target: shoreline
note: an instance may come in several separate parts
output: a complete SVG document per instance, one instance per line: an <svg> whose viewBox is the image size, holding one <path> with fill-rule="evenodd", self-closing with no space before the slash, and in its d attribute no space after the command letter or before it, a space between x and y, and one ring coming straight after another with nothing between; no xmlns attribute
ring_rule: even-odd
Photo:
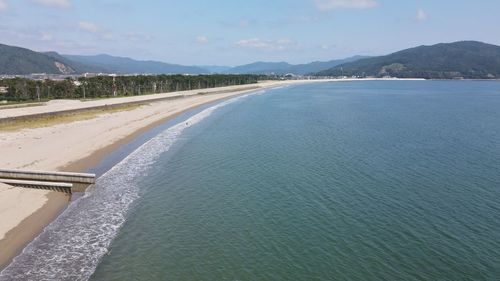
<svg viewBox="0 0 500 281"><path fill-rule="evenodd" d="M99 162L103 160L106 156L120 147L128 143L144 133L187 112L194 110L207 104L214 103L226 98L221 98L201 104L190 107L186 109L163 118L136 130L130 134L119 140L99 149L94 151L89 155L75 161L71 162L66 165L59 167L58 170L65 172L84 172L89 169L96 166ZM236 97L236 95L230 97Z"/></svg>
<svg viewBox="0 0 500 281"><path fill-rule="evenodd" d="M181 109L166 113L158 119L146 123L142 126L130 130L123 136L101 147L93 148L90 154L83 155L75 159L69 159L63 164L55 167L41 168L46 170L53 169L59 171L64 171L83 172L95 166L109 154L123 145L128 143L142 134L182 114L211 103L256 91L270 89L281 86L306 83L310 81L301 80L290 83L279 81L271 83L258 85L258 88L240 90L236 89L229 91L223 87L221 89L226 91L221 93L214 93L203 96L204 100L200 101L193 100L192 104ZM0 240L0 271L7 267L14 258L21 253L23 249L41 233L45 227L57 218L67 207L72 202L71 197L65 194L52 191L47 191L43 205L21 221L14 227L5 233L5 237ZM315 82L325 82L328 80L319 80ZM195 99L195 97L187 97L184 99ZM162 101L155 101L152 103L162 103ZM242 87L248 87L248 85L242 85ZM77 123L72 121L70 124Z"/></svg>
<svg viewBox="0 0 500 281"><path fill-rule="evenodd" d="M20 254L27 245L42 232L44 228L58 217L63 212L70 202L70 196L66 194L58 192L51 192L46 195L47 200L44 205L23 220L16 226L6 233L3 239L0 240L0 249L2 249L0 256L0 271L4 269L16 256Z"/></svg>
<svg viewBox="0 0 500 281"><path fill-rule="evenodd" d="M150 115L138 119L143 122L127 130L116 138L109 139L106 144L99 146L93 143L91 149L85 152L81 152L76 155L71 155L62 161L36 161L28 162L32 159L25 159L14 164L8 163L7 167L11 164L10 168L33 168L48 170L83 172L95 166L109 154L123 145L128 143L144 133L182 114L211 103L256 91L297 84L328 82L377 81L414 80L412 79L319 79L315 80L292 80L259 82L255 88L247 89L254 84L231 87L211 88L212 93L200 96L188 95L180 99L160 101L150 101L149 105L144 105L137 109L131 111L132 113L147 110L147 106L192 101L170 111L158 113L160 117L145 121ZM58 217L71 202L71 197L65 196L53 191L48 191L45 196L45 201L41 207L37 209L30 215L21 220L16 226L10 229L0 241L0 271L4 269L27 245L41 233L45 227ZM24 129L10 134L20 134L24 131L46 131L41 134L53 133L50 128L59 127L77 127L81 121L76 121L65 124L52 125L47 128ZM98 117L81 122L96 123ZM110 116L124 115L124 113L109 113ZM53 151L57 151L58 147L52 147ZM0 141L0 154L3 148ZM112 98L116 101L121 98ZM14 157L17 153L9 156ZM167 93L171 95L176 93Z"/></svg>

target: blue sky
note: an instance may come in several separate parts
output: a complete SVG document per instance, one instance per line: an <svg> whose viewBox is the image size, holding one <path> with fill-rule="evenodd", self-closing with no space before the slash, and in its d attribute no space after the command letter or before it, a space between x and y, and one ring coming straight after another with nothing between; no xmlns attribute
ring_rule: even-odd
<svg viewBox="0 0 500 281"><path fill-rule="evenodd" d="M409 47L462 40L476 40L500 45L500 0L275 0L185 0L181 1L125 0L0 0L0 43L20 46L40 51L52 50L67 54L108 54L192 65L236 65L259 61L284 61L295 63L342 58L354 55L381 55Z"/></svg>

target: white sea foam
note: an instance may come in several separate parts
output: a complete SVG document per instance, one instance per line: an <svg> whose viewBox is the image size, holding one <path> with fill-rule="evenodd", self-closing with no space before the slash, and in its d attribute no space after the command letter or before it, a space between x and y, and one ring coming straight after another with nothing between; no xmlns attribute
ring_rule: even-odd
<svg viewBox="0 0 500 281"><path fill-rule="evenodd" d="M234 102L249 95L263 93L259 91L227 100L206 109L194 115L185 121L169 128L145 143L133 152L98 179L95 188L88 189L84 196L74 202L32 242L25 249L11 264L0 273L0 280L88 280L95 270L102 257L107 253L109 247L125 220L131 205L139 196L139 186L136 181L145 175L161 154L169 150L185 129L200 122L209 116L217 109Z"/></svg>

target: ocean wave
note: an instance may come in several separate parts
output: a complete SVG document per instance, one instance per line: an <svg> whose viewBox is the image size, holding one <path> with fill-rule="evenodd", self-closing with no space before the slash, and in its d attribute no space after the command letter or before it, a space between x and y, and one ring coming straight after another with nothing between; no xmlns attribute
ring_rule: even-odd
<svg viewBox="0 0 500 281"><path fill-rule="evenodd" d="M186 128L190 127L202 121L218 109L253 94L262 94L263 90L229 99L212 106L169 128L145 143L108 171L97 180L95 187L88 189L84 195L71 204L58 218L45 228L43 232L27 246L19 256L15 258L11 264L0 273L0 280L88 280L95 270L101 259L108 251L110 245L124 223L132 203L139 198L140 191L138 180L145 175L161 154L168 151Z"/></svg>

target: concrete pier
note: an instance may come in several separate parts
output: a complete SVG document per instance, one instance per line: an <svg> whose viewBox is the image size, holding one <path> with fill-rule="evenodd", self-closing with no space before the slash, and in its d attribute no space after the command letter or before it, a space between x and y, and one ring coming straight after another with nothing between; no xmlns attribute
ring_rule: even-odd
<svg viewBox="0 0 500 281"><path fill-rule="evenodd" d="M0 182L6 184L13 186L24 187L26 188L45 189L62 192L66 193L70 193L72 192L73 184L69 183L48 182L38 181L19 180L5 179L0 179Z"/></svg>
<svg viewBox="0 0 500 281"><path fill-rule="evenodd" d="M16 186L32 188L39 188L48 189L67 192L70 193L74 191L83 191L90 185L95 183L96 174L59 172L37 171L20 170L0 169L0 182Z"/></svg>

